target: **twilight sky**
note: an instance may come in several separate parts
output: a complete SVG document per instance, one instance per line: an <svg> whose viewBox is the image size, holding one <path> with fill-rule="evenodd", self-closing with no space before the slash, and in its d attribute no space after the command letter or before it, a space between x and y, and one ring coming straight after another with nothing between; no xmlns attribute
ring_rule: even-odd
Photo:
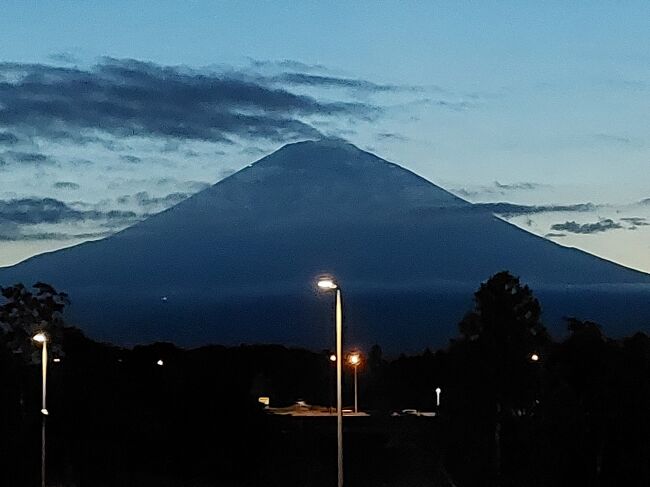
<svg viewBox="0 0 650 487"><path fill-rule="evenodd" d="M493 206L505 219L540 235L650 273L650 30L650 3L645 1L603 2L458 2L367 2L65 1L4 1L0 18L0 266L9 265L36 253L107 235L187 197L290 141L336 135L411 170L473 202L513 204Z"/></svg>

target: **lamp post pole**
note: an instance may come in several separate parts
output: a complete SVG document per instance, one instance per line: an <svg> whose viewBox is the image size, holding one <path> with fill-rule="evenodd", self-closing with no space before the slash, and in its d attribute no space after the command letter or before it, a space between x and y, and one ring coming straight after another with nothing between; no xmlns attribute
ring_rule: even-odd
<svg viewBox="0 0 650 487"><path fill-rule="evenodd" d="M338 359L336 363L337 367L337 436L338 458L338 487L343 487L343 438L342 415L342 362L341 358L343 357L342 352L342 300L340 288L336 288L336 354Z"/></svg>
<svg viewBox="0 0 650 487"><path fill-rule="evenodd" d="M354 367L354 395L355 393L354 400L354 408L355 414L358 413L358 395L357 374L357 364L355 364Z"/></svg>
<svg viewBox="0 0 650 487"><path fill-rule="evenodd" d="M361 362L361 352L355 351L348 356L348 363L353 366L354 370L354 410L355 414L358 413L358 367Z"/></svg>
<svg viewBox="0 0 650 487"><path fill-rule="evenodd" d="M343 487L343 433L342 418L343 414L342 407L342 364L343 360L342 347L342 296L341 290L337 283L331 278L323 278L318 281L317 285L321 290L330 291L334 290L336 293L335 316L336 349L337 403L337 439L338 487Z"/></svg>
<svg viewBox="0 0 650 487"><path fill-rule="evenodd" d="M42 418L41 441L41 487L45 487L46 469L46 420L48 413L46 402L47 366L48 359L47 346L48 338L43 332L36 334L33 338L34 341L42 344L42 405L41 412Z"/></svg>

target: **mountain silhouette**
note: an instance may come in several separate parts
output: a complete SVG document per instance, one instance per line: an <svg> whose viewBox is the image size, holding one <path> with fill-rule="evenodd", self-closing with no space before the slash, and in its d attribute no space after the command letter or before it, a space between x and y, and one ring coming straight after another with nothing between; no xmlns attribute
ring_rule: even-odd
<svg viewBox="0 0 650 487"><path fill-rule="evenodd" d="M472 292L492 274L507 269L539 292L548 317L558 323L561 315L574 315L602 321L616 331L650 324L650 276L575 249L563 247L514 226L397 165L336 139L290 144L173 207L105 239L34 257L13 267L0 269L0 283L45 281L70 294L73 302L69 318L95 337L126 344L164 339L187 345L206 343L277 342L328 348L331 336L329 298L315 294L314 279L325 273L336 276L344 290L349 339L362 343L389 343L408 348L440 344L456 333L454 325L471 305Z"/></svg>

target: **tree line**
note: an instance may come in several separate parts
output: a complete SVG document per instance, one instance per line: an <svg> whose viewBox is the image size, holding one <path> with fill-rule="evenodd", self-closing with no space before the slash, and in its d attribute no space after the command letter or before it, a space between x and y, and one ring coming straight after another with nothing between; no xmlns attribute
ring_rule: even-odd
<svg viewBox="0 0 650 487"><path fill-rule="evenodd" d="M332 405L333 367L328 351L312 351L275 345L208 346L186 351L166 342L128 349L92 341L76 328L65 326L63 312L70 298L47 284L39 283L30 288L18 284L0 289L0 485L37 485L40 468L40 355L30 337L43 330L51 339L51 357L60 359L49 368L48 485L78 486L331 485L329 449L334 445L328 429L303 420L277 419L266 414L257 397L269 396L272 405L289 405L299 398L310 404ZM460 320L457 337L444 349L387 360L378 345L369 349L359 370L360 408L373 413L366 423L348 423L349 446L345 452L351 485L549 486L650 486L650 339L643 331L626 338L608 338L597 323L567 317L567 336L560 341L550 336L542 322L542 307L530 288L507 272L500 272L481 284L475 294L474 307ZM438 413L435 418L390 416L407 408ZM347 371L346 397L351 398L352 381ZM436 404L435 388L442 390L439 408Z"/></svg>

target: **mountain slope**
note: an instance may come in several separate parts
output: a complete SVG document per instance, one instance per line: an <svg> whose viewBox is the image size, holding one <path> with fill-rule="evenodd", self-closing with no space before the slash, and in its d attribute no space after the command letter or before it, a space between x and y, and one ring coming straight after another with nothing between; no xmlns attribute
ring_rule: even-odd
<svg viewBox="0 0 650 487"><path fill-rule="evenodd" d="M402 296L385 320L390 322L395 314L403 316L402 301L416 295L441 296L464 303L449 311L442 335L449 336L451 323L459 318L477 284L499 270L508 269L533 285L551 290L571 286L650 284L650 276L537 237L505 222L400 167L348 144L328 140L290 144L174 207L106 239L35 257L12 268L0 269L0 282L45 280L70 293L75 303L74 316L82 325L100 333L103 338L131 341L166 338L196 343L206 340L318 342L301 323L320 320L298 305L300 298L308 308L318 302L301 296L319 273L332 272L344 285L349 296ZM406 331L405 343L421 335L415 320ZM249 308L263 309L266 302L269 311L257 316ZM161 311L160 296L168 297ZM368 339L372 339L373 327L368 327ZM291 318L282 315L291 308ZM284 326L290 320L295 326Z"/></svg>

